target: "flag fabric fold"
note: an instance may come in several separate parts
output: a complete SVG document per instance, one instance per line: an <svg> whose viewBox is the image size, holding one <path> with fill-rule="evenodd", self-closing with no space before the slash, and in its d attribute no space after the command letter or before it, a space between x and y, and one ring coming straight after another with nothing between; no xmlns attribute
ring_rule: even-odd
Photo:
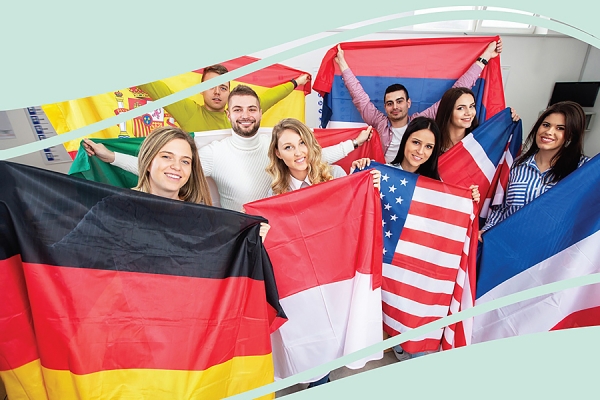
<svg viewBox="0 0 600 400"><path fill-rule="evenodd" d="M58 134L62 134L128 111L152 101L149 95L138 87L134 86L102 94L41 106ZM151 112L98 132L91 136L95 138L144 137L155 128L169 125L176 126L177 122L165 109L160 108ZM253 88L259 96L267 90L296 78L305 72L279 64L275 64L239 78L231 82L231 89L241 83ZM310 83L299 86L289 95L264 113L262 121L263 126L273 126L283 118L292 117L305 121L305 95L311 93ZM203 68L193 71L163 79L172 91L176 92L201 83ZM260 60L254 57L245 56L221 63L231 71ZM79 147L79 140L64 142L67 151L74 157ZM202 93L189 97L201 106L203 103Z"/></svg>
<svg viewBox="0 0 600 400"><path fill-rule="evenodd" d="M457 79L466 72L491 41L498 40L498 37L456 37L452 38L439 38L388 40L340 43L351 69L376 107L385 114L383 102L385 88L394 83L401 83L408 89L412 104L409 113L413 113L422 111L439 101L446 90L450 89ZM323 96L322 127L326 127L330 122L341 123L363 123L342 80L341 73L334 60L337 53L337 46L330 49L325 55L313 84L313 89ZM505 108L504 96L499 56L490 60L473 88L475 94L478 118L483 121Z"/></svg>
<svg viewBox="0 0 600 400"><path fill-rule="evenodd" d="M370 163L374 167L382 172L380 197L383 217L383 276L382 291L384 330L391 336L403 333L448 315L457 282L460 278L463 248L468 245L473 211L470 190L420 176L392 166ZM414 340L402 344L403 349L411 353L439 350L442 338L442 328Z"/></svg>
<svg viewBox="0 0 600 400"><path fill-rule="evenodd" d="M484 217L486 216L490 205L501 204L503 198L498 198L498 193L503 193L508 181L508 173L514 159L519 155L522 142L522 124L520 120L516 122L512 121L510 109L506 108L482 124L448 151L440 156L438 167L441 178L445 182L468 187L474 184L479 185L479 190L482 196L480 210Z"/></svg>
<svg viewBox="0 0 600 400"><path fill-rule="evenodd" d="M381 294L381 210L377 191L373 186L371 173L364 172L247 204L244 207L246 212L267 218L271 227L265 244L272 262L281 304L289 321L271 335L276 378L284 378L320 365L378 342L382 341ZM362 368L366 362L384 356L381 352L349 365L350 368Z"/></svg>
<svg viewBox="0 0 600 400"><path fill-rule="evenodd" d="M541 285L600 272L600 193L597 188L600 183L600 158L595 157L562 180L554 187L484 234L480 274L478 280L476 305ZM474 318L473 343L539 332L585 326L600 325L600 284L593 284L548 294L497 309Z"/></svg>
<svg viewBox="0 0 600 400"><path fill-rule="evenodd" d="M503 197L499 198L498 193L503 193L508 181L508 173L513 161L520 152L522 140L522 122L513 122L508 108L486 121L440 157L438 167L441 178L445 182L465 187L478 184L481 197L479 205L476 210L476 214L483 218L474 218L470 230L470 242L466 245L462 256L461 271L455 290L451 307L451 314L472 307L475 299L476 263L479 223L487 215L490 204L501 204ZM470 343L472 319L467 319L444 329L443 349L466 345Z"/></svg>
<svg viewBox="0 0 600 400"><path fill-rule="evenodd" d="M173 201L134 191L115 188L17 164L0 162L0 256L2 309L0 314L0 373L10 398L62 399L69 398L94 399L135 397L154 398L223 398L273 382L273 367L269 335L286 320L279 303L271 264L258 234L260 218L211 207Z"/></svg>
<svg viewBox="0 0 600 400"><path fill-rule="evenodd" d="M346 173L350 172L352 162L361 158L367 158L385 164L385 160L379 136L376 131L372 131L372 135L371 140L367 141L350 153L344 158L335 163L344 169ZM343 128L341 129L314 129L314 134L321 147L325 147L332 146L347 140L355 139L364 128Z"/></svg>

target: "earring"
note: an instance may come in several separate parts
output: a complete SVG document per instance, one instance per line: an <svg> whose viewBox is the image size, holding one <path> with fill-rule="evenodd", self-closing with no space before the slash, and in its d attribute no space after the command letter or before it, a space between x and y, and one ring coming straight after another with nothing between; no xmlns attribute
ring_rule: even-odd
<svg viewBox="0 0 600 400"><path fill-rule="evenodd" d="M571 141L572 140L568 140L565 144L565 147L568 147L570 145Z"/></svg>

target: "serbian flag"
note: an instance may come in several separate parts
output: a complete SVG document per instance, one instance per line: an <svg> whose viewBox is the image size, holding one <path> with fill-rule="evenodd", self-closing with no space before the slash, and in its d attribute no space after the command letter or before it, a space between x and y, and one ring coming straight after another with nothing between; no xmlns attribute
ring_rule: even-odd
<svg viewBox="0 0 600 400"><path fill-rule="evenodd" d="M492 41L499 40L495 37L466 37L390 40L340 43L347 61L351 69L378 110L385 114L383 101L385 89L391 84L400 83L407 88L412 104L408 114L423 111L440 100L445 91L451 88L457 79L463 75ZM321 126L339 127L342 123L346 126L364 123L345 86L339 69L334 59L337 54L337 46L330 49L324 57L312 87L324 97ZM472 90L476 94L477 114L479 120L483 121L505 108L504 96L499 56L490 60Z"/></svg>
<svg viewBox="0 0 600 400"><path fill-rule="evenodd" d="M276 379L291 376L382 341L381 296L381 260L382 254L381 211L378 192L373 186L371 173L365 172L250 203L244 206L246 212L266 217L271 227L265 243L274 271L281 304L289 321L271 336ZM380 352L347 366L355 369L363 367L367 361L382 358L384 353Z"/></svg>
<svg viewBox="0 0 600 400"><path fill-rule="evenodd" d="M96 399L119 398L172 399L195 398L220 399L273 382L270 335L285 319L278 298L271 264L259 237L259 218L216 208L170 200L130 190L119 189L17 164L0 162L0 299L0 374L10 398L61 399Z"/></svg>
<svg viewBox="0 0 600 400"><path fill-rule="evenodd" d="M600 272L600 190L600 157L595 157L561 181L554 187L484 234L480 275L478 280L476 305L541 285ZM476 343L495 339L560 329L600 325L600 284L593 284L552 293L497 309L475 317L472 341Z"/></svg>
<svg viewBox="0 0 600 400"><path fill-rule="evenodd" d="M392 166L370 163L382 173L380 198L383 217L383 273L382 294L384 329L391 337L447 316L456 284L460 277L463 248L468 245L473 214L473 204L470 190L462 188L404 171ZM442 337L442 328L402 344L403 349L411 353L439 350Z"/></svg>
<svg viewBox="0 0 600 400"><path fill-rule="evenodd" d="M520 152L522 140L522 122L513 122L508 107L485 122L440 157L438 167L441 178L445 182L465 187L478 184L481 198L476 214L482 217L487 216L489 204L501 204L503 199L497 193L503 193L508 181L508 174L513 161ZM464 260L461 264L461 272L457 281L450 310L452 314L473 306L475 298L477 240L480 218L475 218L471 230L472 234L469 246L465 246L463 256ZM470 344L470 334L472 327L472 319L468 319L445 328L443 345L444 349Z"/></svg>
<svg viewBox="0 0 600 400"><path fill-rule="evenodd" d="M363 158L367 158L381 163L385 163L384 155L379 137L376 131L372 131L372 135L371 140L367 141L350 153L344 158L334 163L344 169L346 173L349 173L353 161ZM364 128L343 128L341 129L314 129L314 134L321 147L325 147L332 146L347 140L355 139Z"/></svg>
<svg viewBox="0 0 600 400"><path fill-rule="evenodd" d="M138 87L131 87L85 98L44 105L42 107L57 133L62 134L128 111L152 101L149 95ZM163 109L158 109L115 126L98 132L90 137L95 138L109 138L144 137L155 128L168 125L179 126L176 119ZM248 85L256 91L259 97L271 88L290 81L305 72L279 64L275 64L239 78L231 83L231 89L240 84ZM305 121L305 95L311 93L310 84L299 86L290 94L276 104L262 104L265 111L262 118L262 126L273 126L283 118L292 117ZM173 92L177 92L201 82L203 68L162 80ZM259 60L260 59L244 56L239 58L221 63L231 71ZM74 158L79 146L79 139L64 143L67 150ZM199 105L203 104L202 93L189 97Z"/></svg>

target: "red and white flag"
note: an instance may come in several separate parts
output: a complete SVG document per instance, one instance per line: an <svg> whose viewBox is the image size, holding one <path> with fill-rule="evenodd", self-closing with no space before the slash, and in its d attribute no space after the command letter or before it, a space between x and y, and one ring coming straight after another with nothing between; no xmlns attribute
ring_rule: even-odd
<svg viewBox="0 0 600 400"><path fill-rule="evenodd" d="M265 245L273 266L280 302L288 318L287 322L271 335L276 379L281 379L307 370L382 341L381 286L382 245L381 212L378 192L373 186L371 173L362 172L353 175L244 205L246 213L264 216L271 226ZM362 368L367 361L383 358L380 352L347 366L351 368Z"/></svg>

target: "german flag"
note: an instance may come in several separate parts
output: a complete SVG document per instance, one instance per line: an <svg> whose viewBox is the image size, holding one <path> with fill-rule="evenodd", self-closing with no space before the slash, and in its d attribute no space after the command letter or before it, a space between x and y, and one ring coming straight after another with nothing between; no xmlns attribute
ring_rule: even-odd
<svg viewBox="0 0 600 400"><path fill-rule="evenodd" d="M271 264L259 236L259 224L263 219L226 210L181 202L83 180L16 164L0 162L0 302L0 374L10 399L96 399L121 398L166 399L212 399L228 397L272 382L274 375L269 335L286 320L280 307Z"/></svg>

